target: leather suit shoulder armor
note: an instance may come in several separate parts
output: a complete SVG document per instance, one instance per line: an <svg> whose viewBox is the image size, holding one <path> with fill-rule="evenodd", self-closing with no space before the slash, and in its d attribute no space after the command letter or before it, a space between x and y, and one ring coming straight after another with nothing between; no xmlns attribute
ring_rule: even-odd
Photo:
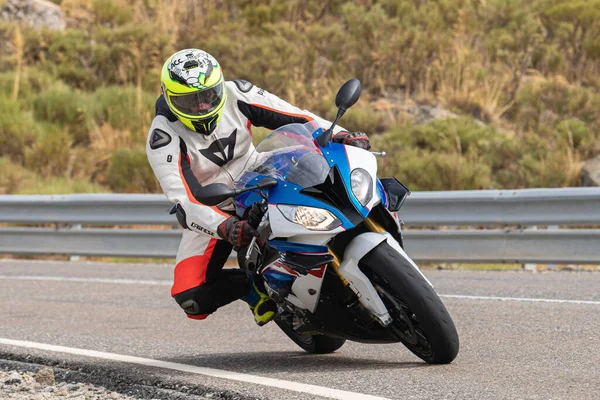
<svg viewBox="0 0 600 400"><path fill-rule="evenodd" d="M252 89L253 85L253 84L245 80L235 80L232 82L234 82L238 90L243 93L247 93Z"/></svg>

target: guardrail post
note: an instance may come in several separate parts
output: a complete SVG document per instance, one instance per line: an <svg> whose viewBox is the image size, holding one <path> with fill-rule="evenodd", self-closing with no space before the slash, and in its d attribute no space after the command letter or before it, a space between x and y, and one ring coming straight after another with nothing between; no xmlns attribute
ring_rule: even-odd
<svg viewBox="0 0 600 400"><path fill-rule="evenodd" d="M558 265L556 264L547 264L547 269L550 270L558 270ZM558 225L552 225L547 227L548 230L557 230L559 229Z"/></svg>
<svg viewBox="0 0 600 400"><path fill-rule="evenodd" d="M69 227L69 229L74 230L81 230L82 226L81 224L70 224ZM71 255L69 259L71 261L80 261L80 258L82 258L78 255Z"/></svg>
<svg viewBox="0 0 600 400"><path fill-rule="evenodd" d="M523 269L527 271L537 271L537 264L533 263L526 263L524 264L523 265ZM524 229L534 230L537 230L537 226L532 226Z"/></svg>

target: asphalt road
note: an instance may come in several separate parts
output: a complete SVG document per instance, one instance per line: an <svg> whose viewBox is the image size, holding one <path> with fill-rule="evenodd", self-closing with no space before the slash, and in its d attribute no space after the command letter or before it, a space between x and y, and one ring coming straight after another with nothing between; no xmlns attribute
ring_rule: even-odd
<svg viewBox="0 0 600 400"><path fill-rule="evenodd" d="M255 326L246 305L240 302L229 305L202 322L186 319L169 294L172 267L167 265L142 265L2 260L0 264L0 338L94 350L211 368L395 399L599 399L600 388L600 272L493 272L425 271L453 317L460 336L461 350L451 365L431 366L423 363L401 345L371 345L347 342L336 354L320 356L307 355L272 324L260 328ZM195 374L94 359L86 357L0 344L0 357L88 368L101 376L106 371L118 371L121 377L153 386L159 382L211 391L227 391L258 399L312 399L315 395ZM528 299L584 300L588 303L532 301ZM474 297L446 297L442 295L478 296Z"/></svg>

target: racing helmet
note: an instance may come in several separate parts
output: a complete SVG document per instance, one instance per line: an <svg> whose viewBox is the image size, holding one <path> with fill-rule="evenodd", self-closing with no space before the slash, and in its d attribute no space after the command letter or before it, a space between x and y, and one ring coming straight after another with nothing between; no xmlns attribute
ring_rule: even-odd
<svg viewBox="0 0 600 400"><path fill-rule="evenodd" d="M224 78L222 70L216 59L204 51L192 48L179 51L167 59L163 66L161 73L161 86L163 96L174 115L188 128L201 134L208 135L214 131L221 117L225 105L226 97L224 86Z"/></svg>

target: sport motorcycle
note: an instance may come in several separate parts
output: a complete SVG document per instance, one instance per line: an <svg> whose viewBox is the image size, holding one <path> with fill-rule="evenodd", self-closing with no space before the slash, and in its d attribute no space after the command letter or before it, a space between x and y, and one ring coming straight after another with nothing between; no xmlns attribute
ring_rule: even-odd
<svg viewBox="0 0 600 400"><path fill-rule="evenodd" d="M248 208L257 202L264 208L264 216L256 228L259 235L248 246L238 249L238 263L264 283L265 290L278 304L278 313L274 320L284 333L305 351L320 354L334 352L348 340L366 343L402 343L413 353L427 363L440 364L452 362L458 353L459 339L452 319L430 282L404 250L401 225L397 214L410 191L395 178L377 178L377 155L385 155L332 142L333 128L348 108L355 104L360 95L361 85L357 79L351 79L342 86L336 96L337 115L331 127L325 130L313 122L286 125L269 133L258 145L241 173L236 179L234 188L218 183L205 186L196 193L198 200L208 205L217 205L234 197L238 217L242 218Z"/></svg>

